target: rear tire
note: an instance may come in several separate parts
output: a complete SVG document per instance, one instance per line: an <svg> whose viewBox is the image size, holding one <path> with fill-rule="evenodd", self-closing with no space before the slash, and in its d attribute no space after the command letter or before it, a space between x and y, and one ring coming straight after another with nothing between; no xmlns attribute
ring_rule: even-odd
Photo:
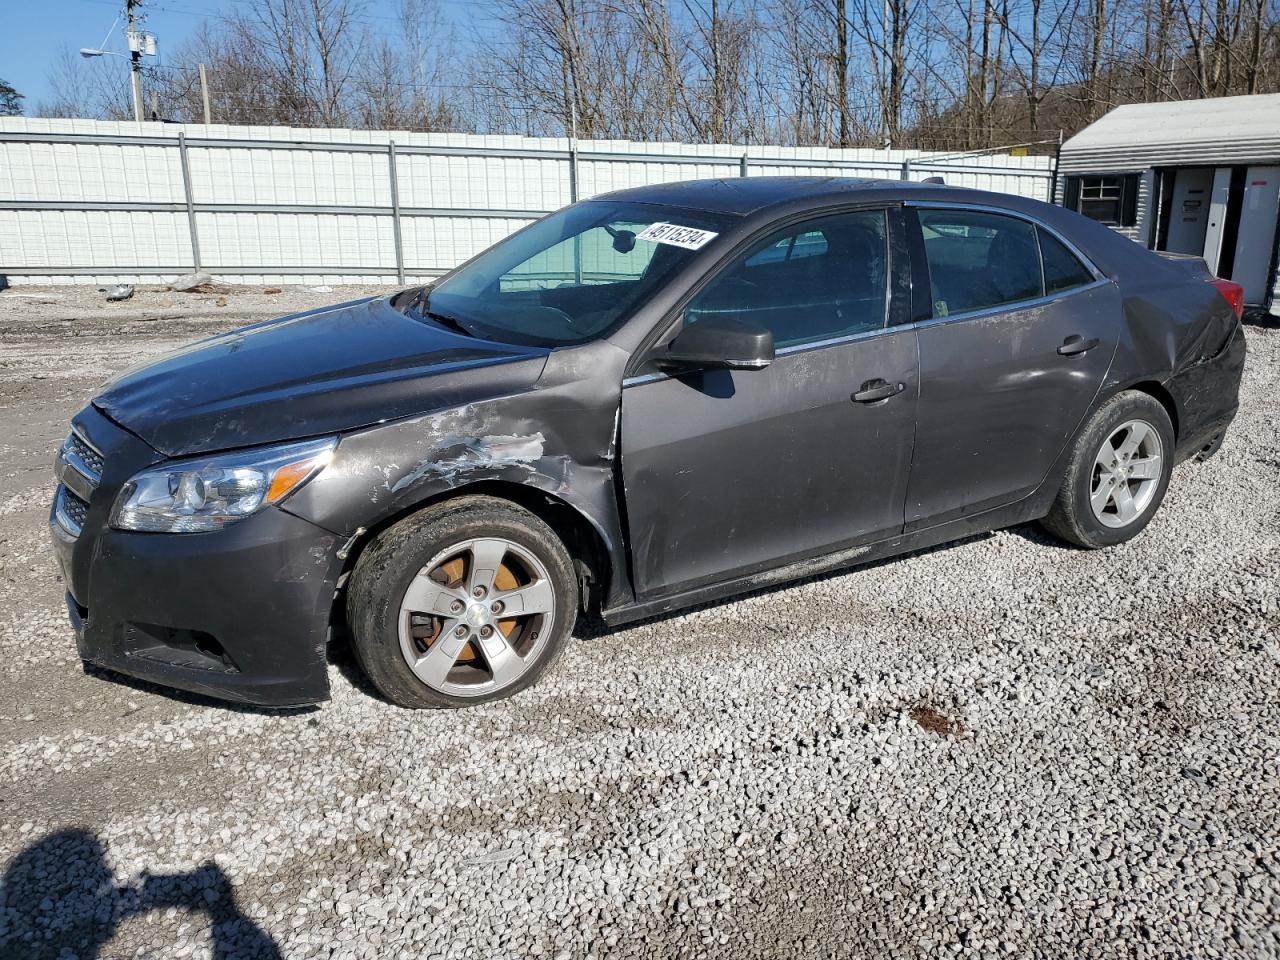
<svg viewBox="0 0 1280 960"><path fill-rule="evenodd" d="M539 517L508 501L486 496L466 496L433 505L381 532L363 551L353 571L348 596L348 616L356 658L375 687L390 701L406 708L452 708L507 698L531 686L557 662L572 631L578 606L578 591L570 556L556 534Z"/></svg>
<svg viewBox="0 0 1280 960"><path fill-rule="evenodd" d="M1174 461L1175 436L1168 412L1155 398L1139 391L1125 391L1110 399L1092 415L1074 441L1061 489L1049 513L1041 522L1044 528L1058 537L1085 549L1097 549L1125 542L1140 534L1154 516L1167 490Z"/></svg>

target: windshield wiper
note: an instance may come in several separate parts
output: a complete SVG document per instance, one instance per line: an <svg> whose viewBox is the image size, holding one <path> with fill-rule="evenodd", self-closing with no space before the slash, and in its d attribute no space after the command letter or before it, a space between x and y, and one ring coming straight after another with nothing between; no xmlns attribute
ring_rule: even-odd
<svg viewBox="0 0 1280 960"><path fill-rule="evenodd" d="M457 318L436 312L429 309L425 309L421 311L423 315L445 327L468 336L475 336Z"/></svg>
<svg viewBox="0 0 1280 960"><path fill-rule="evenodd" d="M429 302L430 294L435 285L435 283L424 285L405 305L404 310L412 310L429 319L447 328L468 336L475 336L472 332L464 326L460 320L452 316L431 310Z"/></svg>

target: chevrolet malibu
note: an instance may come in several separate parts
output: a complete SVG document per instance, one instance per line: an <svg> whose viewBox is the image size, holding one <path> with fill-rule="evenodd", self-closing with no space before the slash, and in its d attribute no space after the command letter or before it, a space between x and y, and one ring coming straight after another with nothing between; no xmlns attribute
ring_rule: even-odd
<svg viewBox="0 0 1280 960"><path fill-rule="evenodd" d="M827 178L751 178L641 187L580 202L535 222L428 286L288 316L206 340L115 378L75 419L59 455L51 528L82 660L120 673L257 705L298 705L326 699L328 640L346 634L369 680L392 702L408 707L453 707L511 696L552 668L582 613L613 625L1031 520L1079 548L1113 547L1138 535L1158 510L1177 461L1214 453L1235 413L1245 351L1238 286L1210 277L1200 261L1168 261L1078 215L1040 202L937 185Z"/></svg>

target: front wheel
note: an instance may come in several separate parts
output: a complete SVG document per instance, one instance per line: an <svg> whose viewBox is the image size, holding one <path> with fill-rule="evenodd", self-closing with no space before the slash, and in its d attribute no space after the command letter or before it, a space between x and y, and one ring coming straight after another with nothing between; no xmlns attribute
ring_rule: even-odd
<svg viewBox="0 0 1280 960"><path fill-rule="evenodd" d="M1175 440L1171 421L1165 408L1150 395L1137 391L1126 391L1111 399L1095 412L1075 440L1061 489L1047 517L1041 522L1046 529L1068 542L1093 550L1131 540L1148 525L1165 495L1172 472Z"/></svg>
<svg viewBox="0 0 1280 960"><path fill-rule="evenodd" d="M468 496L434 505L384 531L365 549L352 573L348 610L354 649L367 676L386 698L404 707L456 707L508 697L528 687L549 670L566 645L575 620L578 596L571 560L562 543L542 520L521 507L493 497Z"/></svg>

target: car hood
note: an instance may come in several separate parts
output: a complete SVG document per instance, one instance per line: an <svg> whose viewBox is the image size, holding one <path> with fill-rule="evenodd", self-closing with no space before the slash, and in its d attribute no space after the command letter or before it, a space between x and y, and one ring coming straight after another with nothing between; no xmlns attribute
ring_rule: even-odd
<svg viewBox="0 0 1280 960"><path fill-rule="evenodd" d="M106 385L93 405L165 455L178 456L333 433L519 391L533 385L544 365L548 350L482 341L400 312L383 297L340 304L260 323L195 343L152 362L126 371Z"/></svg>

